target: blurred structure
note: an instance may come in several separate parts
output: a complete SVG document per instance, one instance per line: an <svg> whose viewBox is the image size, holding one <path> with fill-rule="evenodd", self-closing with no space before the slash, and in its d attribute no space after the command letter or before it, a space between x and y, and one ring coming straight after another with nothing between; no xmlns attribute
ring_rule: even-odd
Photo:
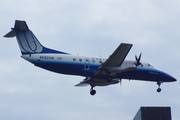
<svg viewBox="0 0 180 120"><path fill-rule="evenodd" d="M169 107L140 107L139 111L138 111L133 120L172 120L171 117L171 108Z"/></svg>

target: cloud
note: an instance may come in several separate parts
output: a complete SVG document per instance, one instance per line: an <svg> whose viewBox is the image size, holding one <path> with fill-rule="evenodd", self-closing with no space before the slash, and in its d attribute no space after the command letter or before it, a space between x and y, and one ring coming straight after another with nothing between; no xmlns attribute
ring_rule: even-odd
<svg viewBox="0 0 180 120"><path fill-rule="evenodd" d="M5 1L0 1L0 24L1 28L0 30L1 36L5 35L14 25L15 19L25 20L30 28L43 45L52 48L70 53L91 56L99 56L108 57L116 48L122 42L126 42L133 43L133 47L128 55L127 59L134 59L134 55L143 52L142 61L146 61L179 79L179 67L178 65L180 57L178 52L179 50L179 7L180 5L178 1L136 1L130 0L126 1L112 0L94 0L88 1L76 0L78 1L70 0L50 0L33 0L29 1L19 0L7 0ZM0 103L1 119L65 119L84 119L88 120L93 119L119 119L128 120L133 118L140 106L172 106L172 111L173 119L178 120L179 102L177 102L180 98L176 95L179 90L179 82L173 83L162 83L162 93L156 93L157 83L137 81L130 81L123 80L122 86L117 85L104 87L95 87L97 94L93 97L89 95L90 87L77 88L73 86L85 78L77 76L69 76L50 72L36 67L20 58L20 52L15 38L12 39L2 38L0 50L1 52L0 67Z"/></svg>

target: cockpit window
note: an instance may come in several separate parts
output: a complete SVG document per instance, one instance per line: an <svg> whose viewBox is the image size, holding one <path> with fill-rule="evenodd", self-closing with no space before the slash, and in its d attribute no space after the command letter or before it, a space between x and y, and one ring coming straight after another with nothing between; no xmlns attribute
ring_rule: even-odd
<svg viewBox="0 0 180 120"><path fill-rule="evenodd" d="M150 64L148 62L148 67L151 68L155 68Z"/></svg>

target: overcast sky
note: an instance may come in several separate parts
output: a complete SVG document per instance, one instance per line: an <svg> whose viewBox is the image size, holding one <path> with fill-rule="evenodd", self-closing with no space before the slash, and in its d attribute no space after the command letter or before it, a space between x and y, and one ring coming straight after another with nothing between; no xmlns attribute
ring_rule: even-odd
<svg viewBox="0 0 180 120"><path fill-rule="evenodd" d="M120 88L120 84L104 87L95 87L97 94L94 96L89 95L90 87L75 87L74 85L85 79L83 77L63 75L47 71L37 67L21 58L21 54L17 42L15 38L9 39L3 37L14 25L15 20L25 20L29 27L44 46L69 53L97 57L107 57L117 48L120 43L132 43L133 46L126 59L135 60L134 56L142 52L142 61L149 62L156 67L173 76L178 80L180 79L180 23L180 2L177 0L141 0L137 1L131 0L93 0L89 1L81 0L0 0L0 32L1 38L0 57L0 119L5 120L81 120L132 120L141 106L170 106L172 111L172 116L173 120L179 120L180 116L180 85L179 81L171 83L165 83L161 84L162 92L157 94L156 90L158 87L155 82L133 81L123 80Z"/></svg>

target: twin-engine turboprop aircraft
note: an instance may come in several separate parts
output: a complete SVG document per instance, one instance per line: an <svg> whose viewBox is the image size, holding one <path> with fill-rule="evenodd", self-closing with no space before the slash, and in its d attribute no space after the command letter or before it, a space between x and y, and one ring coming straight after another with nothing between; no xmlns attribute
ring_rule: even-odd
<svg viewBox="0 0 180 120"><path fill-rule="evenodd" d="M85 78L83 81L76 85L77 86L91 85L90 94L93 95L97 93L93 88L96 86L105 86L119 83L122 79L137 80L157 82L158 86L157 92L161 91L160 85L164 82L171 82L176 81L176 79L164 72L157 69L150 64L146 62L140 62L141 53L139 57L135 56L136 60L135 61L129 60L125 60L126 57L132 46L132 44L123 43L122 42L109 58L88 57L76 55L72 55L68 53L63 52L47 48L41 45L39 41L28 27L25 21L16 20L14 27L11 31L3 37L12 37L16 36L22 55L21 57L30 62L36 66L53 72L65 74L72 75L84 76Z"/></svg>

